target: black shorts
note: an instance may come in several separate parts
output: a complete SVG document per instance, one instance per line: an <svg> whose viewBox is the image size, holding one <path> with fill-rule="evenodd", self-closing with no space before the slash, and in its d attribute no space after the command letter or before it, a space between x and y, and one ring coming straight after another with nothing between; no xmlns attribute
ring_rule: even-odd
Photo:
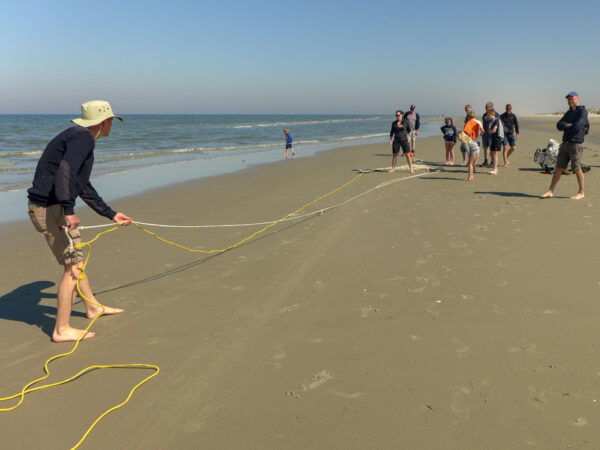
<svg viewBox="0 0 600 450"><path fill-rule="evenodd" d="M286 150L289 149L293 148L292 147L292 143L286 143Z"/></svg>
<svg viewBox="0 0 600 450"><path fill-rule="evenodd" d="M490 151L500 151L502 147L502 143L503 141L496 135L492 135L490 149Z"/></svg>
<svg viewBox="0 0 600 450"><path fill-rule="evenodd" d="M393 152L394 155L398 155L401 147L403 150L403 154L409 154L411 151L410 145L408 141L409 140L403 141L394 140L392 148Z"/></svg>

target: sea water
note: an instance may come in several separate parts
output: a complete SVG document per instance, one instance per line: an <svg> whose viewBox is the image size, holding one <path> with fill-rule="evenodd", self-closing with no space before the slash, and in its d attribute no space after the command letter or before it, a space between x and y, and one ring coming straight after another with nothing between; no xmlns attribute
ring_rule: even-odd
<svg viewBox="0 0 600 450"><path fill-rule="evenodd" d="M285 146L283 128L289 128L297 157L311 156L317 152L343 146L387 142L393 117L384 115L134 115L124 115L125 122L114 120L110 136L96 141L94 166L91 182L107 202L173 183L240 170L253 165L282 160ZM63 130L73 125L70 121L74 116L68 115L0 115L0 222L24 219L26 215L26 190L31 184L37 162L48 142ZM438 122L423 121L420 132L421 138L439 133Z"/></svg>

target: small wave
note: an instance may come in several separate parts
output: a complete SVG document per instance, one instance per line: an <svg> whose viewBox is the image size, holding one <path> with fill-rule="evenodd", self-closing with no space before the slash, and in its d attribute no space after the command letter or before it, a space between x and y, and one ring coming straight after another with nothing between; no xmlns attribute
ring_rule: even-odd
<svg viewBox="0 0 600 450"><path fill-rule="evenodd" d="M386 118L382 116L376 116L378 117L358 118L336 119L313 120L309 121L286 122L282 122L264 123L248 125L237 125L230 127L233 129L249 128L268 127L290 126L293 125L312 125L319 124L338 123L357 122L366 121L381 120Z"/></svg>
<svg viewBox="0 0 600 450"><path fill-rule="evenodd" d="M0 158L9 157L30 156L37 156L42 154L42 151L25 151L23 152L18 152L0 153Z"/></svg>

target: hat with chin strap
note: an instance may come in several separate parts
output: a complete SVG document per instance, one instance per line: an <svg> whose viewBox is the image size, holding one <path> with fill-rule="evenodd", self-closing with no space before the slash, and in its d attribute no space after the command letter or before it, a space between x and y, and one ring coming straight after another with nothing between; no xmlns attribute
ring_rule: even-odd
<svg viewBox="0 0 600 450"><path fill-rule="evenodd" d="M115 117L122 121L124 120L123 118L114 114L110 105L109 102L100 100L94 100L81 104L81 118L77 118L70 120L76 124L85 127L90 127L99 124L107 119Z"/></svg>

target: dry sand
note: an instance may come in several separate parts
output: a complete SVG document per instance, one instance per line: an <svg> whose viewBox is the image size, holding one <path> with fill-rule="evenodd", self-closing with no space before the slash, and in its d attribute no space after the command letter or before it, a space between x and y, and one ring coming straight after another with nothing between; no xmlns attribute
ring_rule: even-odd
<svg viewBox="0 0 600 450"><path fill-rule="evenodd" d="M130 226L107 235L94 244L88 272L100 302L126 308L123 315L102 318L95 324L96 338L83 342L75 354L51 365L53 382L90 365L133 362L159 364L162 373L138 391L128 405L104 418L82 445L87 449L451 449L598 448L600 444L600 377L598 332L600 283L598 235L600 184L595 181L600 163L598 140L600 124L594 121L584 161L594 167L586 176L586 198L578 202L567 199L578 190L574 176L562 177L553 200L538 200L551 181L532 161L534 150L561 135L553 129L554 118L522 119L521 137L511 167L494 176L479 172L473 182L465 182L466 170L458 166L412 178L406 172L368 174L309 210L335 205L389 180L399 180L321 215L279 225L239 248L210 258L166 246ZM239 173L178 185L113 204L139 221L176 224L246 223L278 218L353 178L355 168L390 166L390 148L383 144L332 150L313 157L259 166ZM0 345L0 396L17 393L25 383L41 376L45 359L72 346L49 342L56 308L56 284L60 273L40 235L25 221L1 227L0 314L2 321ZM123 399L131 387L150 372L137 370L95 371L65 386L30 394L18 410L0 415L1 448L69 449L100 413ZM195 248L220 248L243 238L258 228L222 228L207 230L157 230L167 238ZM445 155L441 137L418 140L417 157L438 167ZM86 327L82 304L76 304L73 325ZM103 223L101 218L79 207L84 224Z"/></svg>

